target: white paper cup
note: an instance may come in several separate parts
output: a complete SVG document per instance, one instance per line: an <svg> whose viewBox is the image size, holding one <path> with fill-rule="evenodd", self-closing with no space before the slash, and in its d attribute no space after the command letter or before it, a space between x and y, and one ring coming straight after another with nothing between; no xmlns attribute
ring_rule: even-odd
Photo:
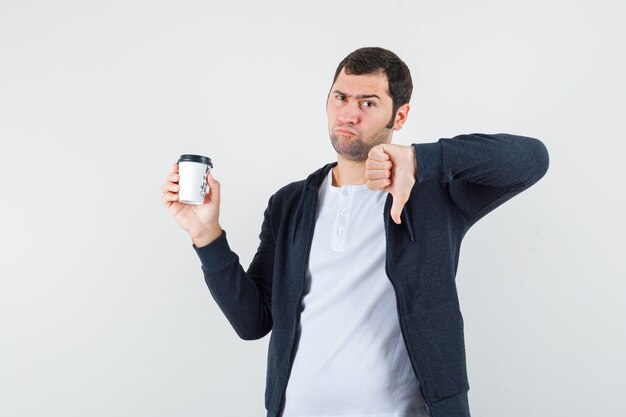
<svg viewBox="0 0 626 417"><path fill-rule="evenodd" d="M207 183L207 176L210 172L210 168L213 168L210 158L201 155L183 154L178 161L179 171L179 202L187 204L198 205L203 205L205 196L209 191L209 187Z"/></svg>

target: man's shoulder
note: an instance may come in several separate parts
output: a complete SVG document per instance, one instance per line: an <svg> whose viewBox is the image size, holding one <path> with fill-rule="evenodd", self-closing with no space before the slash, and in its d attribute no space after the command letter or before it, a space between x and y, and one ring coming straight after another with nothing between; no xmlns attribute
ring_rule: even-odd
<svg viewBox="0 0 626 417"><path fill-rule="evenodd" d="M306 179L302 179L300 180L294 181L287 184L278 189L275 193L275 195L288 195L294 192L302 190L306 181Z"/></svg>
<svg viewBox="0 0 626 417"><path fill-rule="evenodd" d="M318 187L324 176L335 163L329 163L318 169L309 175L304 179L293 181L283 186L276 191L273 196L274 201L278 201L284 203L295 200L298 201L308 184L312 184Z"/></svg>
<svg viewBox="0 0 626 417"><path fill-rule="evenodd" d="M303 192L306 181L306 179L302 179L288 183L277 190L273 195L274 203L283 204L287 203L291 200L298 200Z"/></svg>

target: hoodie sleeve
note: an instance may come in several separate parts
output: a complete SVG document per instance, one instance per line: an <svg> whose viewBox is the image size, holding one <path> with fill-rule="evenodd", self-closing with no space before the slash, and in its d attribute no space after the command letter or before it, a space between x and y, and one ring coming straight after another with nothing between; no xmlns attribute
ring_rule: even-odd
<svg viewBox="0 0 626 417"><path fill-rule="evenodd" d="M547 149L541 141L534 138L503 133L491 134L474 133L460 135L450 138L442 138L433 143L411 144L415 148L417 167L416 184L432 180L442 183L451 200L466 220L470 226L491 211L516 195L530 187L546 174L549 164L549 157Z"/></svg>
<svg viewBox="0 0 626 417"><path fill-rule="evenodd" d="M273 323L271 313L271 293L275 245L270 222L271 217L272 195L266 208L260 234L260 243L247 271L240 264L238 255L232 251L228 243L225 230L217 239L207 245L199 247L192 243L194 249L200 258L206 283L212 296L238 335L245 340L252 340L259 339L266 335L272 328Z"/></svg>

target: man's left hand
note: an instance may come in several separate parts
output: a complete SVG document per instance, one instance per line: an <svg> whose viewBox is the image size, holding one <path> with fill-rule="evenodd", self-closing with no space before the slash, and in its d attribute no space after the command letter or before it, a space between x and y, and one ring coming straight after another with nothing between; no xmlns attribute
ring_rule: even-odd
<svg viewBox="0 0 626 417"><path fill-rule="evenodd" d="M380 190L384 190L392 195L393 201L390 214L393 220L396 224L400 224L401 220L400 216L404 206L408 200L412 189L416 181L416 160L415 151L412 145L382 144L374 147L369 151L365 172L368 188L375 191Z"/></svg>

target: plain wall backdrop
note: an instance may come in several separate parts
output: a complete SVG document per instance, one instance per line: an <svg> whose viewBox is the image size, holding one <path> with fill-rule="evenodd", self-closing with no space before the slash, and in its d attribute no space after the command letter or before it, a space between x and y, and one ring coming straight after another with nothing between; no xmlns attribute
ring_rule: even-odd
<svg viewBox="0 0 626 417"><path fill-rule="evenodd" d="M337 63L359 46L380 46L396 52L412 70L414 90L407 124L392 139L399 144L430 142L464 133L510 133L540 138L550 151L550 167L544 179L483 218L464 236L457 277L465 331L472 415L479 417L594 416L623 414L626 338L626 274L624 266L624 129L626 6L622 1L319 1L18 1L0 0L0 415L8 417L262 416L268 337L253 342L239 339L210 295L189 236L172 219L161 201L161 185L181 153L208 154L214 161L213 175L222 183L221 223L245 269L255 252L266 202L277 189L336 159L327 131L325 101Z"/></svg>

